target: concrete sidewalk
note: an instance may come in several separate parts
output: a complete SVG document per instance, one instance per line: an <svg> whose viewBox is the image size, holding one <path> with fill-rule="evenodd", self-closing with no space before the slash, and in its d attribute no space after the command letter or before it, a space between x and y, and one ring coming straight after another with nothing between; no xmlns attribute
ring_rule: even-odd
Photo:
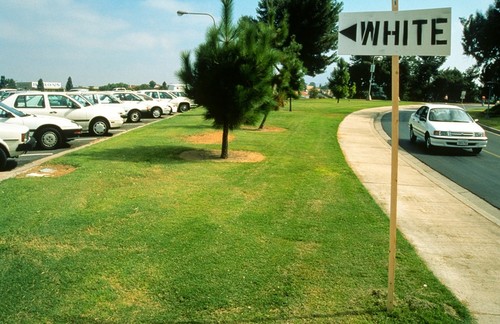
<svg viewBox="0 0 500 324"><path fill-rule="evenodd" d="M398 228L411 243L436 276L465 304L480 323L500 323L500 211L442 176L400 149L398 167ZM391 106L359 111L346 117L339 127L338 139L347 162L377 202L389 216L391 180L391 151L390 140L380 126L380 119L383 114L391 110Z"/></svg>

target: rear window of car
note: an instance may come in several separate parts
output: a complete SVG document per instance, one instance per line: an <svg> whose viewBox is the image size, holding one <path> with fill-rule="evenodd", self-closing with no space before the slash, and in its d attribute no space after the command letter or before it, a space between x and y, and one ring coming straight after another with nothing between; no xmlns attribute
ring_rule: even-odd
<svg viewBox="0 0 500 324"><path fill-rule="evenodd" d="M19 95L16 99L14 104L15 108L43 108L45 107L43 95Z"/></svg>

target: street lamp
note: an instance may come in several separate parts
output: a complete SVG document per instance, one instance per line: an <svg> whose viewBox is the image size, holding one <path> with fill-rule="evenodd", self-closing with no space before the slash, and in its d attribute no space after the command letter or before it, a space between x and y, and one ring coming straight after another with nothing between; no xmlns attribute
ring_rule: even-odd
<svg viewBox="0 0 500 324"><path fill-rule="evenodd" d="M495 82L493 81L488 81L487 84L489 89L488 96L488 104L486 112L486 118L489 118L489 112L490 108L491 96L492 88Z"/></svg>
<svg viewBox="0 0 500 324"><path fill-rule="evenodd" d="M209 13L199 12L188 12L179 10L178 12L177 10L177 14L178 16L189 15L202 15L209 16L212 20L215 27L216 25L215 18L210 14Z"/></svg>
<svg viewBox="0 0 500 324"><path fill-rule="evenodd" d="M382 60L382 56L374 56L372 60L372 62L370 66L370 76L369 83L368 96L368 100L372 101L371 90L374 76L375 68L375 60L380 61Z"/></svg>

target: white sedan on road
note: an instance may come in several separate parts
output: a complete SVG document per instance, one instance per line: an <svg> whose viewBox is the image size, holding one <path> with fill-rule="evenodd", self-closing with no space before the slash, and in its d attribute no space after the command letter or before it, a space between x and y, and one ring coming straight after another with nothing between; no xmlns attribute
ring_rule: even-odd
<svg viewBox="0 0 500 324"><path fill-rule="evenodd" d="M434 147L447 147L467 149L471 149L473 153L478 154L486 146L488 141L484 129L462 108L457 106L444 104L426 104L413 113L410 118L409 123L410 141L414 143L419 139L425 142L426 147L429 151Z"/></svg>

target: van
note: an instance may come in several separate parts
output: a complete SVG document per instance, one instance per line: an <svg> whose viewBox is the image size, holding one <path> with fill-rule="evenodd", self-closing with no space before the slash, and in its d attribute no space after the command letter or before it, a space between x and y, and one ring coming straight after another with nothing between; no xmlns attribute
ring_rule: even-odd
<svg viewBox="0 0 500 324"><path fill-rule="evenodd" d="M173 91L184 92L185 92L185 85L183 84L170 84L167 86L167 90Z"/></svg>

